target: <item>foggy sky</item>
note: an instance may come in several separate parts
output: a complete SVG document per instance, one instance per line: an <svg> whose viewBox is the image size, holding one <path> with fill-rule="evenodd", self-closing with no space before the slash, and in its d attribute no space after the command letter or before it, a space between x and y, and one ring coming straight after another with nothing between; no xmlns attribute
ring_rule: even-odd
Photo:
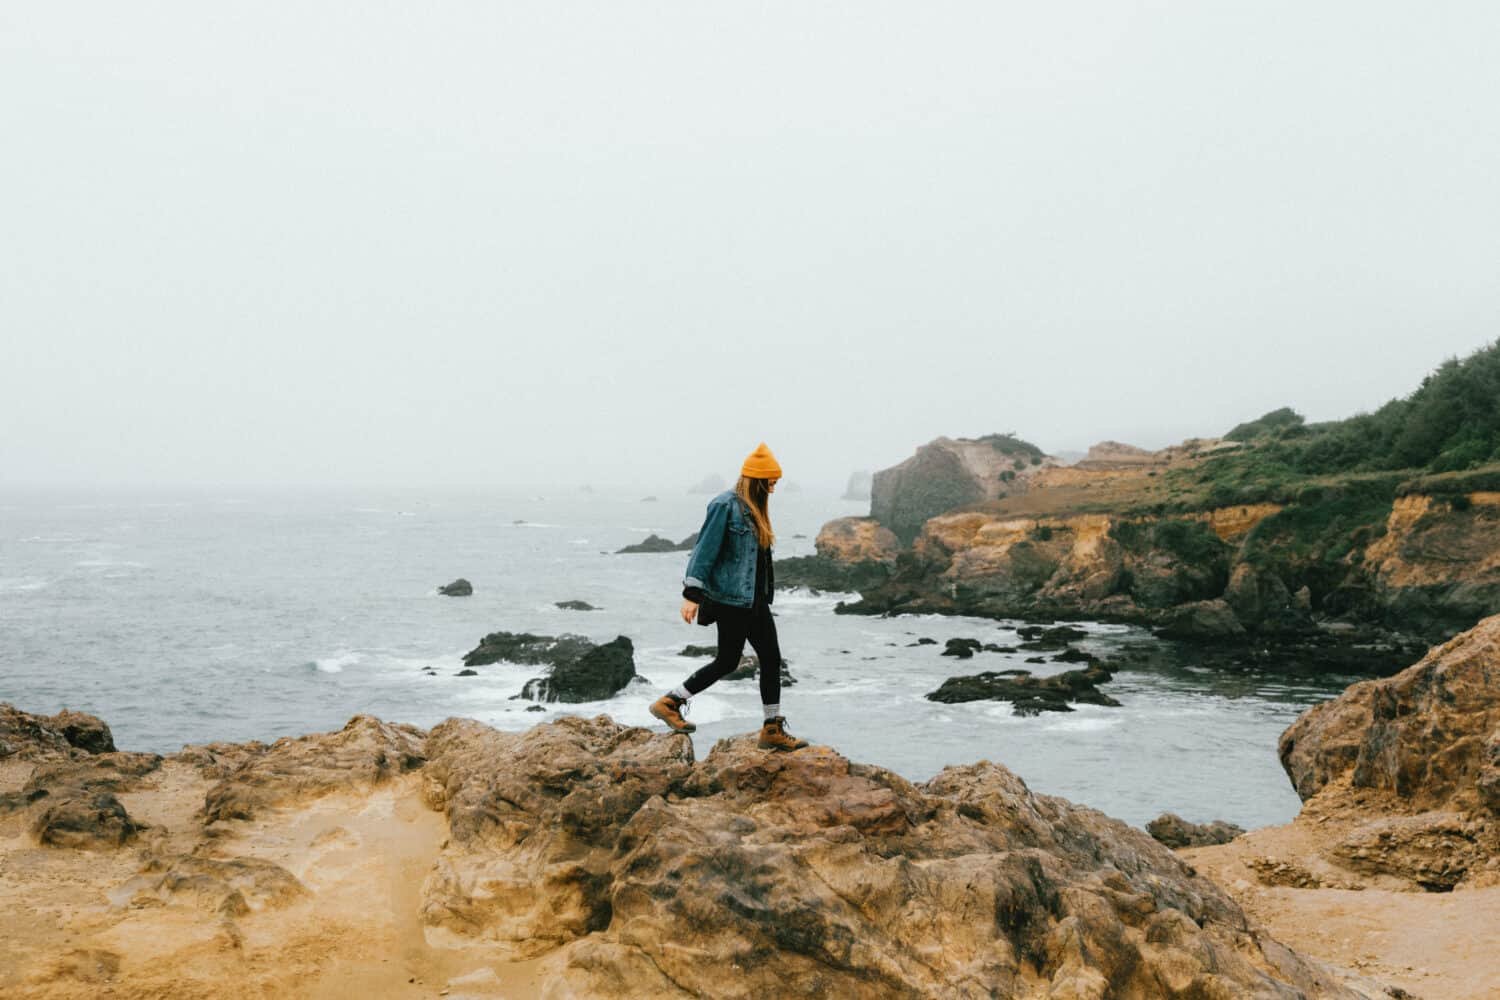
<svg viewBox="0 0 1500 1000"><path fill-rule="evenodd" d="M1012 430L1054 452L1113 437L1153 448L1292 404L1313 420L1343 417L1413 390L1427 370L1500 336L1500 59L1500 7L1489 3L859 3L44 3L0 7L0 482L435 484L610 482L681 487L711 471L729 475L759 439L775 448L790 479L840 484L852 469L892 465L930 437Z"/></svg>

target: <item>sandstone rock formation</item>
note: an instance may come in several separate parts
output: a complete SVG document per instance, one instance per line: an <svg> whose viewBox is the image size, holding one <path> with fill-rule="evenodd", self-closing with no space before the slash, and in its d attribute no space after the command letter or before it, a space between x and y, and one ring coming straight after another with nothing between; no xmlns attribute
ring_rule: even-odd
<svg viewBox="0 0 1500 1000"><path fill-rule="evenodd" d="M955 439L941 437L920 447L912 457L894 467L874 473L870 514L906 544L911 544L928 519L956 508L1025 490L1027 479L1053 462L1037 448L1008 435L992 435L977 439Z"/></svg>
<svg viewBox="0 0 1500 1000"><path fill-rule="evenodd" d="M1315 816L1338 833L1330 837L1323 857L1342 867L1366 874L1392 876L1429 890L1446 891L1461 883L1500 884L1500 616L1495 616L1430 651L1423 659L1397 676L1355 684L1337 698L1306 711L1283 735L1278 748L1282 762L1304 804L1303 816Z"/></svg>
<svg viewBox="0 0 1500 1000"><path fill-rule="evenodd" d="M448 596L471 596L473 592L472 584L466 579L459 578L450 583L439 587L438 591L441 595Z"/></svg>
<svg viewBox="0 0 1500 1000"><path fill-rule="evenodd" d="M1480 618L1500 611L1500 492L1477 492L1461 497L1459 502L1417 494L1396 499L1382 535L1363 552L1362 568L1370 575L1371 600L1389 615L1433 633L1467 628Z"/></svg>
<svg viewBox="0 0 1500 1000"><path fill-rule="evenodd" d="M818 747L780 756L757 750L752 736L721 742L700 761L689 739L593 719L565 718L523 733L503 733L471 720L451 719L427 733L359 716L340 732L263 745L195 747L127 780L133 801L152 818L143 852L105 851L78 866L67 848L38 849L0 835L0 887L19 922L0 973L0 992L19 997L93 996L106 980L117 995L209 997L231 982L246 995L356 995L373 982L412 982L419 991L465 993L464 984L492 983L486 994L550 996L1157 997L1340 998L1362 996L1265 934L1221 891L1140 831L1063 800L1035 794L1005 768L987 763L948 768L921 786ZM25 719L5 732L31 734L10 745L16 758L83 760L55 744L56 731ZM244 781L247 790L214 798L255 802L250 817L183 807L197 795ZM77 885L110 906L67 901Z"/></svg>
<svg viewBox="0 0 1500 1000"><path fill-rule="evenodd" d="M826 522L815 540L816 555L776 560L777 585L781 588L805 587L815 591L854 592L878 586L890 576L900 549L900 542L892 532L873 518L849 517Z"/></svg>
<svg viewBox="0 0 1500 1000"><path fill-rule="evenodd" d="M922 787L820 748L779 756L758 752L750 738L722 742L696 763L688 739L621 727L602 719L568 719L521 734L500 733L461 719L432 731L429 794L447 814L452 839L427 887L424 920L451 933L500 944L519 957L553 952L573 995L758 996L1189 996L1288 997L1349 995L1323 972L1259 933L1216 886L1203 882L1145 834L1058 799L1034 795L1018 778L992 763L947 769Z"/></svg>

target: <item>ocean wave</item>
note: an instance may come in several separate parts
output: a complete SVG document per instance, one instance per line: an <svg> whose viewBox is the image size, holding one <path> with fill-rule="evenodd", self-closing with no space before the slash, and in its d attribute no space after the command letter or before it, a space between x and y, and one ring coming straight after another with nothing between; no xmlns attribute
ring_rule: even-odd
<svg viewBox="0 0 1500 1000"><path fill-rule="evenodd" d="M89 559L76 562L74 567L92 569L147 568L147 563L129 560Z"/></svg>
<svg viewBox="0 0 1500 1000"><path fill-rule="evenodd" d="M521 520L504 526L514 528L535 528L548 529L561 527L557 524L542 522L536 522Z"/></svg>
<svg viewBox="0 0 1500 1000"><path fill-rule="evenodd" d="M324 673L340 673L347 667L356 665L364 660L364 654L350 650L342 650L330 656L316 659L306 666Z"/></svg>
<svg viewBox="0 0 1500 1000"><path fill-rule="evenodd" d="M50 581L38 578L31 578L18 577L14 578L0 578L0 593L13 592L30 592L42 589L48 586Z"/></svg>

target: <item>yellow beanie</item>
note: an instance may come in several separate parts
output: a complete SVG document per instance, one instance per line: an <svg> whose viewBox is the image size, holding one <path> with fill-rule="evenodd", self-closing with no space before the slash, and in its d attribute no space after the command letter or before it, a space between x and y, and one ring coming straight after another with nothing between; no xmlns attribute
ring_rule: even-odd
<svg viewBox="0 0 1500 1000"><path fill-rule="evenodd" d="M741 472L743 476L761 479L780 479L782 475L782 470L774 456L766 444L762 441L745 459Z"/></svg>

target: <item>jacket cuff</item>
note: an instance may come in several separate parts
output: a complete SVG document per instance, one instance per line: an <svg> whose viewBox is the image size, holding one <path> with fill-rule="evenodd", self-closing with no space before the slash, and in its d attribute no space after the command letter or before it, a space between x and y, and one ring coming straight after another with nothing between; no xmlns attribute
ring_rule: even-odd
<svg viewBox="0 0 1500 1000"><path fill-rule="evenodd" d="M682 593L684 598L698 604L702 604L705 599L705 594L700 588L692 586L685 586Z"/></svg>

